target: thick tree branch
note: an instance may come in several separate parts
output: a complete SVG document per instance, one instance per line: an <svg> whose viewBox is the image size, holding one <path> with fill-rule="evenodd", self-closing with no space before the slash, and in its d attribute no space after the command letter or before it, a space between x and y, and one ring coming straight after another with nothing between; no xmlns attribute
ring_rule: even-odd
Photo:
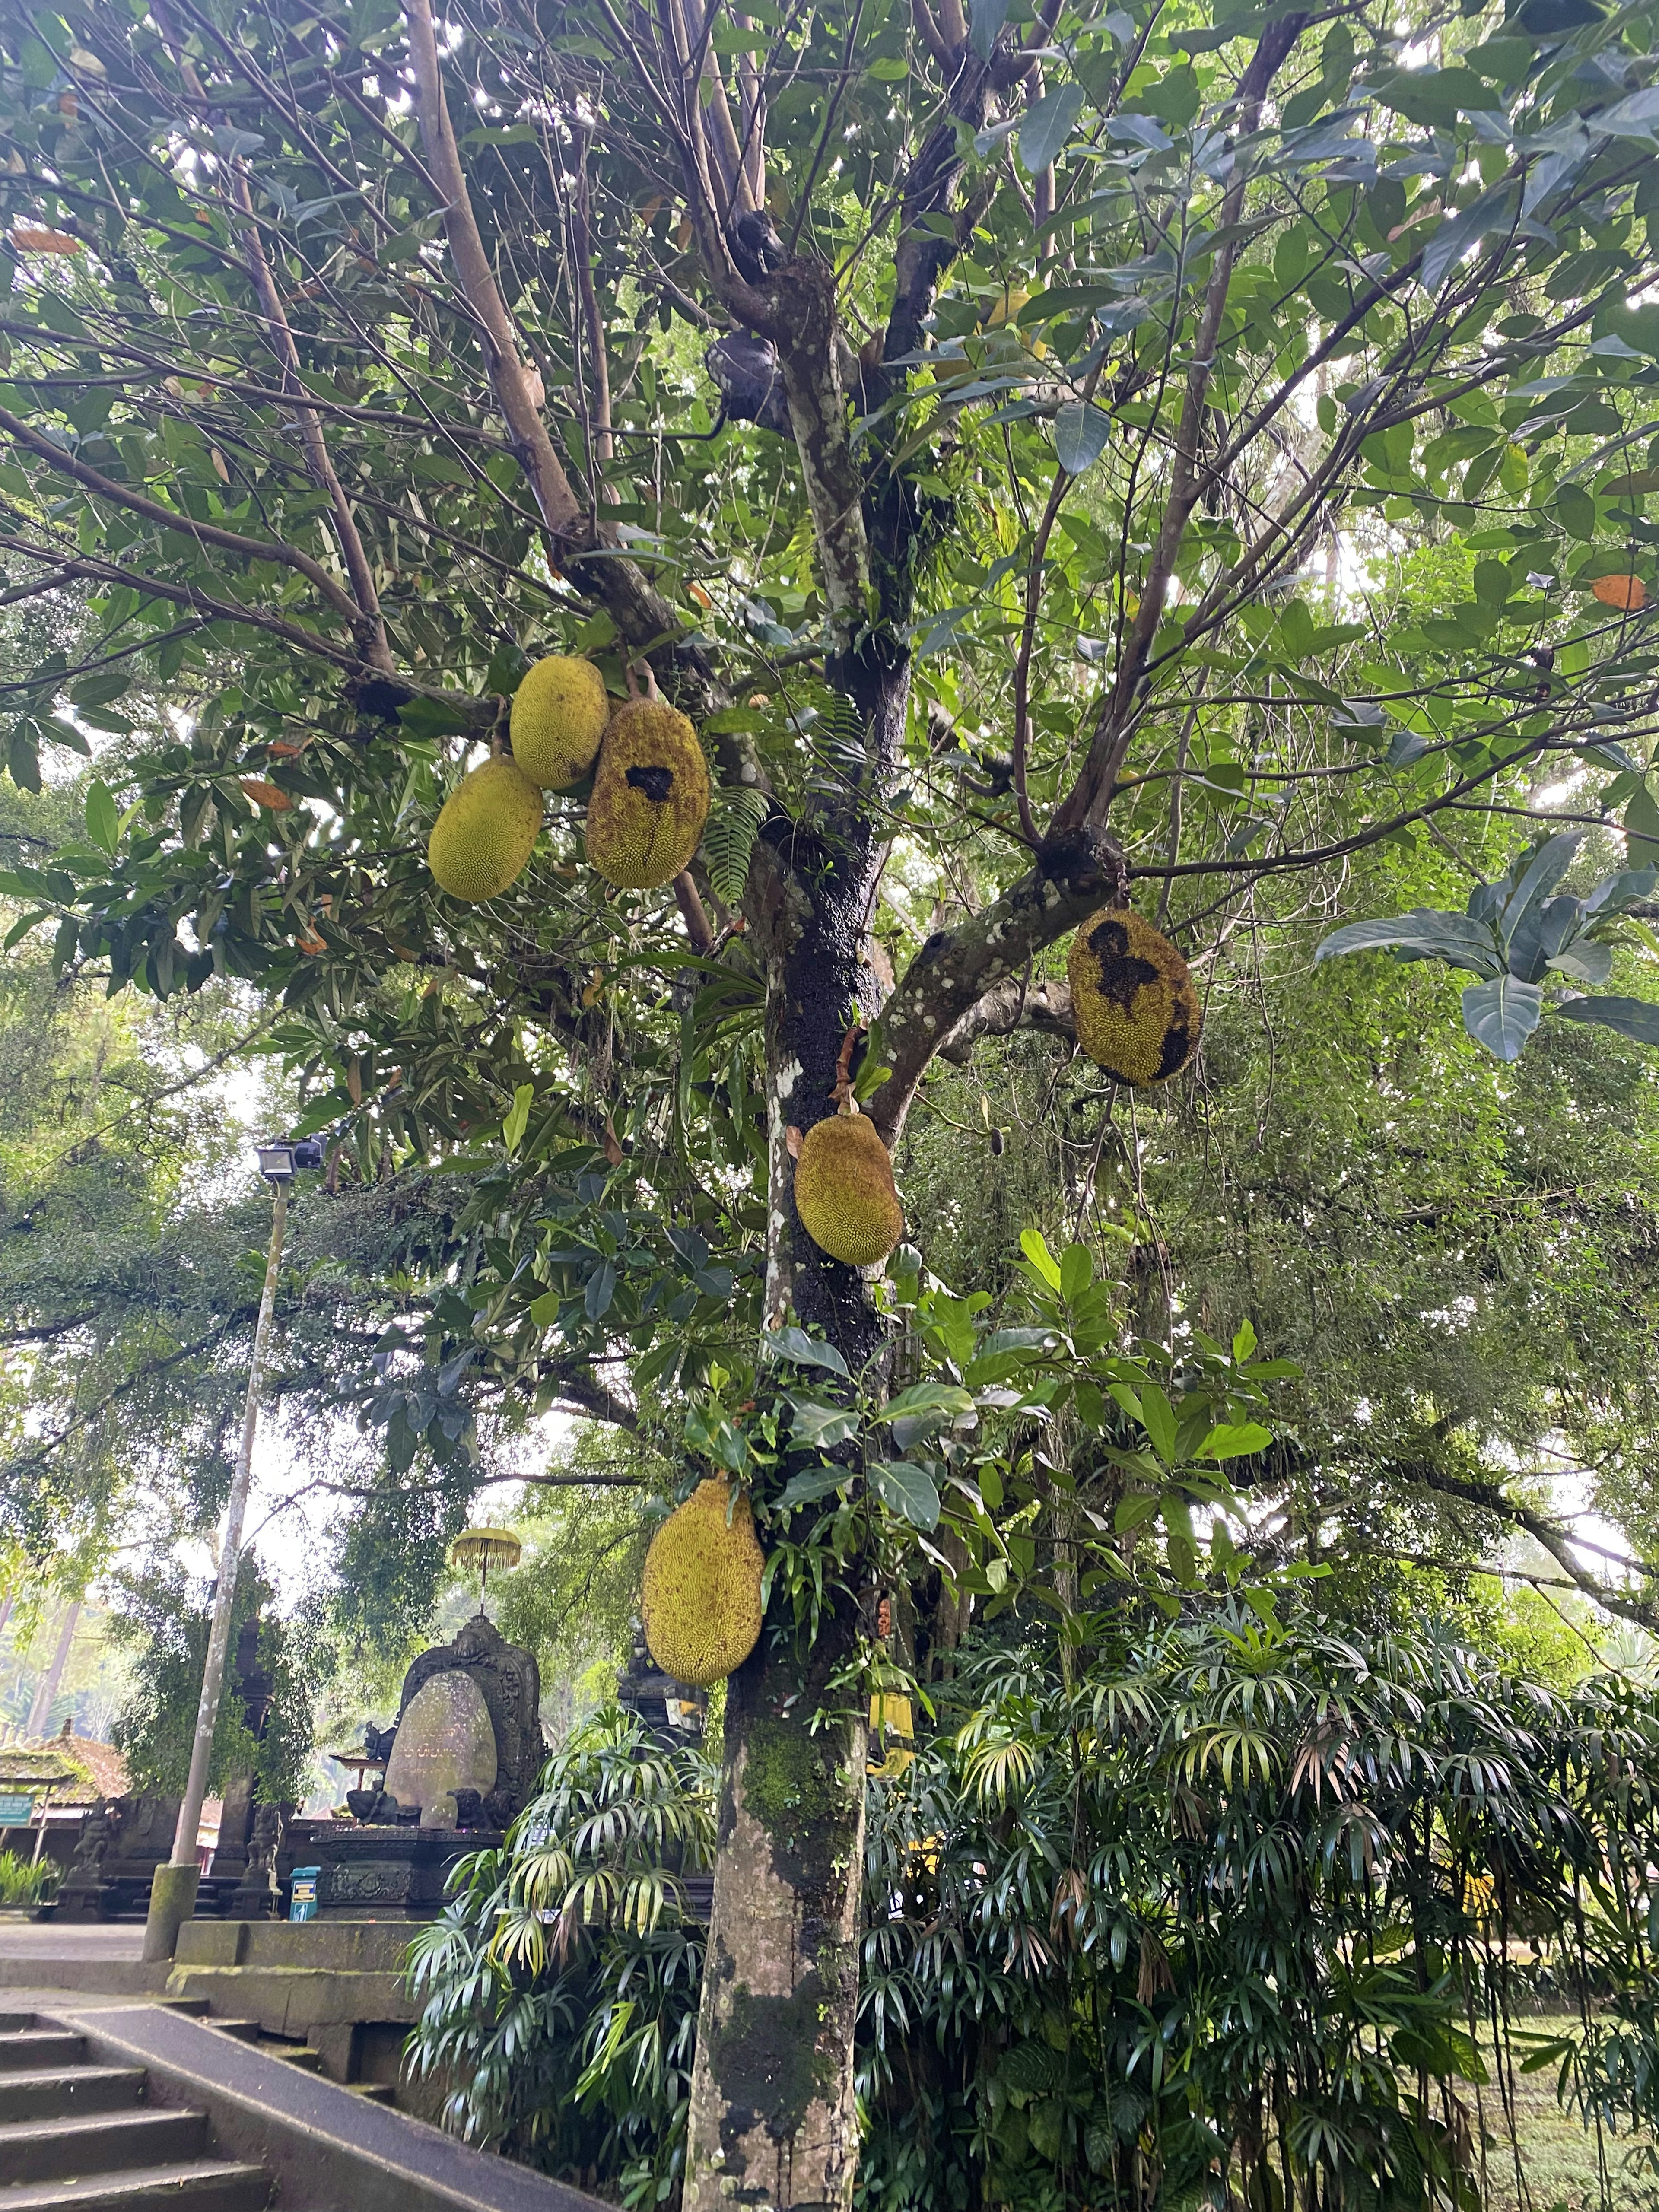
<svg viewBox="0 0 1659 2212"><path fill-rule="evenodd" d="M1585 1570L1574 1556L1572 1534L1558 1522L1512 1498L1497 1485L1469 1480L1446 1474L1428 1462L1412 1462L1395 1470L1407 1484L1438 1495L1455 1498L1532 1536L1559 1565L1577 1589L1601 1607L1651 1632L1659 1629L1659 1606L1650 1598L1632 1596ZM1659 1583L1659 1568L1645 1561L1634 1563L1655 1583Z"/></svg>
<svg viewBox="0 0 1659 2212"><path fill-rule="evenodd" d="M1009 977L982 997L957 1024L939 1049L939 1057L956 1066L968 1065L976 1042L984 1036L1006 1036L1024 1029L1073 1041L1075 1032L1070 985L1064 978L1043 977L1030 982L1024 976Z"/></svg>
<svg viewBox="0 0 1659 2212"><path fill-rule="evenodd" d="M1127 899L1127 873L1121 852L1113 841L1088 830L1048 842L1039 849L1035 867L983 911L923 944L881 1017L879 1053L893 1072L869 1103L868 1111L890 1148L901 1131L917 1085L928 1064L988 993L1023 975L1037 953L1077 927L1097 908Z"/></svg>

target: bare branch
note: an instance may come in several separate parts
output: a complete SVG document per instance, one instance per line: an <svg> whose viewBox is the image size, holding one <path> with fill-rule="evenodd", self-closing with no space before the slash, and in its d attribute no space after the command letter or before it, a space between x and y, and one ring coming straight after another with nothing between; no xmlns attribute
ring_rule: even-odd
<svg viewBox="0 0 1659 2212"><path fill-rule="evenodd" d="M17 445L100 496L168 530L252 561L270 561L291 568L307 577L332 609L356 629L362 620L359 608L319 563L309 556L280 540L256 540L197 520L182 511L168 508L115 482L77 459L7 410L0 406L0 429Z"/></svg>
<svg viewBox="0 0 1659 2212"><path fill-rule="evenodd" d="M236 205L245 217L243 241L250 273L269 328L269 337L277 358L284 396L292 398L312 477L329 497L337 534L368 641L366 657L370 665L390 673L393 665L371 570L350 507L331 459L318 413L305 399L296 345L255 222L245 164L236 162L232 186Z"/></svg>

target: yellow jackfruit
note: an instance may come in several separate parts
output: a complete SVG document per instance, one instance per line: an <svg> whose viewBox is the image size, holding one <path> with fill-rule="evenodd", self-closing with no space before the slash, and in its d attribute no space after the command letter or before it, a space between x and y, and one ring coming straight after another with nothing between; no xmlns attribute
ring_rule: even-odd
<svg viewBox="0 0 1659 2212"><path fill-rule="evenodd" d="M491 899L507 889L526 866L543 823L542 792L510 758L497 756L468 774L444 803L432 830L428 849L428 867L441 887L453 897L471 902Z"/></svg>
<svg viewBox="0 0 1659 2212"><path fill-rule="evenodd" d="M896 1189L890 1156L872 1123L864 1115L836 1115L815 1124L804 1140L794 1171L794 1198L799 1214L811 1239L830 1257L853 1267L870 1266L885 1258L904 1233L904 1219Z"/></svg>
<svg viewBox="0 0 1659 2212"><path fill-rule="evenodd" d="M1139 1087L1164 1082L1185 1066L1200 1041L1202 1011L1188 964L1172 944L1149 922L1128 909L1102 908L1086 921L1073 939L1067 961L1078 1040L1087 1055L1119 1081Z"/></svg>
<svg viewBox="0 0 1659 2212"><path fill-rule="evenodd" d="M732 1503L731 1486L722 1479L706 1480L663 1523L650 1544L644 1565L641 1613L646 1639L653 1658L664 1673L686 1685L706 1687L730 1674L753 1650L762 1627L761 1584L763 1563L747 1493L739 1492Z"/></svg>
<svg viewBox="0 0 1659 2212"><path fill-rule="evenodd" d="M633 700L618 708L605 732L586 816L586 852L589 863L615 887L647 888L667 883L688 866L698 846L709 807L709 779L696 732L686 717L660 701Z"/></svg>
<svg viewBox="0 0 1659 2212"><path fill-rule="evenodd" d="M526 775L544 789L561 789L579 781L592 766L610 715L610 702L600 672L587 659L551 655L537 662L526 673L514 698L509 722L513 757Z"/></svg>

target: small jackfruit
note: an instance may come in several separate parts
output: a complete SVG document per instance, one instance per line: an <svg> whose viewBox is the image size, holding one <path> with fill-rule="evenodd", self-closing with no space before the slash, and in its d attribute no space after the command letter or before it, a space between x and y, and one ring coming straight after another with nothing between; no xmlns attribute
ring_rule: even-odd
<svg viewBox="0 0 1659 2212"><path fill-rule="evenodd" d="M469 773L446 800L433 827L428 847L428 864L439 885L453 897L472 902L492 899L509 887L526 866L543 823L542 792L510 758L497 756Z"/></svg>
<svg viewBox="0 0 1659 2212"><path fill-rule="evenodd" d="M1201 1008L1188 964L1173 945L1149 922L1128 909L1103 908L1085 922L1073 940L1067 962L1078 1039L1087 1056L1121 1082L1139 1087L1164 1082L1185 1066L1197 1046L1201 1028Z"/></svg>
<svg viewBox="0 0 1659 2212"><path fill-rule="evenodd" d="M887 1149L871 1121L862 1115L836 1115L816 1123L805 1136L794 1170L794 1198L800 1219L812 1239L829 1256L853 1267L871 1266L885 1258L904 1233L904 1222Z"/></svg>
<svg viewBox="0 0 1659 2212"><path fill-rule="evenodd" d="M740 1491L733 1503L731 1486L722 1479L706 1480L665 1522L649 1545L643 1571L641 1616L647 1647L660 1669L680 1683L707 1687L732 1672L753 1650L762 1627L761 1587L763 1563L748 1496Z"/></svg>
<svg viewBox="0 0 1659 2212"><path fill-rule="evenodd" d="M535 663L526 673L514 697L510 720L510 736L514 758L526 776L543 789L561 789L579 781L593 764L610 716L610 702L602 677L590 660L551 655Z"/></svg>
<svg viewBox="0 0 1659 2212"><path fill-rule="evenodd" d="M688 866L697 848L709 809L709 778L696 732L686 717L662 701L634 700L618 708L605 732L586 816L586 854L590 866L617 888L647 888L668 883Z"/></svg>

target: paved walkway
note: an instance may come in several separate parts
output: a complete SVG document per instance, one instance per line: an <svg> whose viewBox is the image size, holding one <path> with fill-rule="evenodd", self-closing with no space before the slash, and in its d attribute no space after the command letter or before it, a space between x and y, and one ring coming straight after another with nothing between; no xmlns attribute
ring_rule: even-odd
<svg viewBox="0 0 1659 2212"><path fill-rule="evenodd" d="M140 1959L144 1929L137 1923L112 1925L0 1919L0 1960L68 1959L108 1961L137 1961Z"/></svg>

